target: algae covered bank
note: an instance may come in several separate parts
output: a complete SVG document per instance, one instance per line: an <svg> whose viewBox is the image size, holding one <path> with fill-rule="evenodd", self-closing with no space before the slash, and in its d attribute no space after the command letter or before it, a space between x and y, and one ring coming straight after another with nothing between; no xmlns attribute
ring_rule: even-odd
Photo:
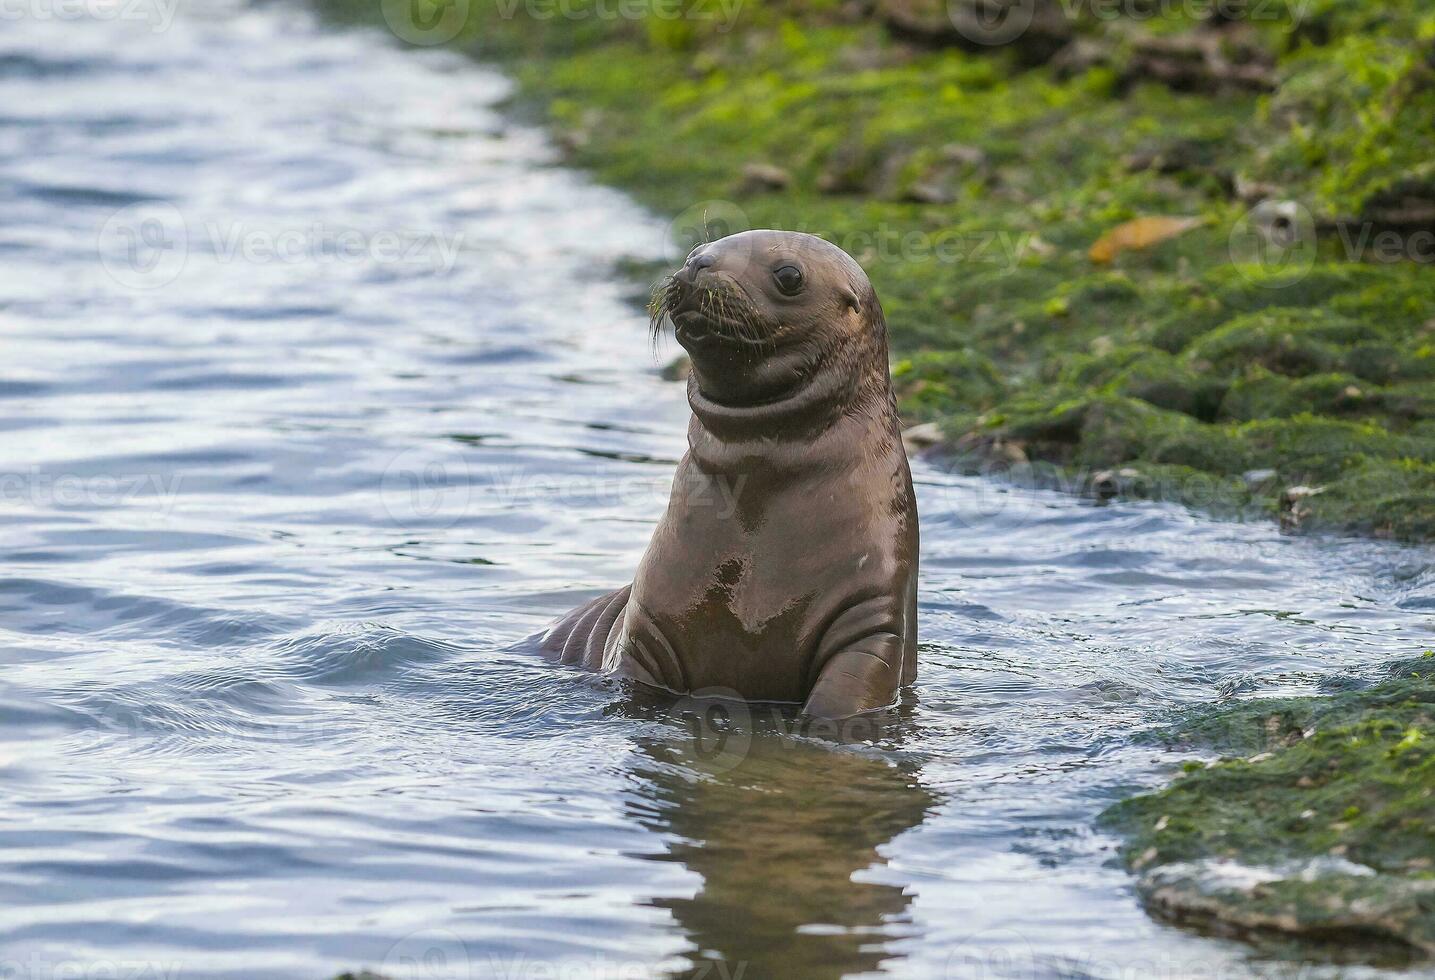
<svg viewBox="0 0 1435 980"><path fill-rule="evenodd" d="M678 237L702 238L753 226L820 233L862 260L889 313L904 410L912 422L933 422L962 465L1081 492L1172 500L1234 517L1265 512L1293 529L1333 529L1413 540L1435 537L1435 10L1426 0L1028 1L1006 5L984 0L858 0L854 2L461 0L457 2L323 0L331 14L382 21L410 46L452 43L505 63L520 81L525 102L548 119L572 159L675 219Z"/></svg>

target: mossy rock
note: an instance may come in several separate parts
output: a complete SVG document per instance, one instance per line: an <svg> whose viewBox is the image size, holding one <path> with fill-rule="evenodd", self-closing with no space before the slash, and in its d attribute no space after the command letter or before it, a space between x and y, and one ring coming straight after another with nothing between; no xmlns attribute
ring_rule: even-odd
<svg viewBox="0 0 1435 980"><path fill-rule="evenodd" d="M1163 351L1152 351L1130 363L1112 380L1111 388L1114 392L1140 399L1155 406L1206 421L1214 419L1226 393L1226 386L1209 374L1197 373L1186 363Z"/></svg>
<svg viewBox="0 0 1435 980"><path fill-rule="evenodd" d="M1220 402L1217 417L1224 420L1247 421L1262 419L1287 418L1306 413L1337 416L1367 414L1384 409L1382 391L1349 374L1329 373L1294 379L1270 371L1258 365L1250 369L1230 386Z"/></svg>
<svg viewBox="0 0 1435 980"><path fill-rule="evenodd" d="M1080 388L1100 388L1111 384L1125 371L1137 363L1164 352L1142 344L1130 344L1117 347L1103 354L1081 353L1067 359L1052 362L1052 380L1069 387Z"/></svg>
<svg viewBox="0 0 1435 980"><path fill-rule="evenodd" d="M1265 699L1199 711L1169 732L1167 741L1212 747L1239 755L1210 765L1193 764L1167 789L1125 800L1104 812L1101 823L1125 836L1122 859L1142 876L1139 889L1154 911L1179 919L1316 936L1377 937L1435 954L1435 654L1401 667L1400 677L1366 688L1321 698Z"/></svg>
<svg viewBox="0 0 1435 980"><path fill-rule="evenodd" d="M1370 338L1375 328L1352 319L1318 310L1281 307L1236 317L1195 342L1186 353L1187 363L1220 375L1235 375L1254 364L1279 374L1296 377L1337 369L1343 365L1346 347Z"/></svg>
<svg viewBox="0 0 1435 980"><path fill-rule="evenodd" d="M892 372L895 386L905 410L922 417L961 412L979 412L990 408L1005 392L1004 380L990 359L974 351L961 350L957 351L922 352L895 362Z"/></svg>

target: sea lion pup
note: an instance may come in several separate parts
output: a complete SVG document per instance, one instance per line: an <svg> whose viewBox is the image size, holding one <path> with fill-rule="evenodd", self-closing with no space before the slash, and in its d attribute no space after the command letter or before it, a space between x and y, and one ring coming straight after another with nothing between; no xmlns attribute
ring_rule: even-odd
<svg viewBox="0 0 1435 980"><path fill-rule="evenodd" d="M588 603L554 625L541 642L563 662L598 669L672 692L735 696L758 701L800 702L810 717L841 718L894 705L900 687L915 680L918 518L889 375L885 319L873 289L861 267L841 249L813 235L765 230L744 232L698 247L654 295L654 331L670 320L677 339L691 356L689 450L678 465L671 501L649 544L632 585Z"/></svg>

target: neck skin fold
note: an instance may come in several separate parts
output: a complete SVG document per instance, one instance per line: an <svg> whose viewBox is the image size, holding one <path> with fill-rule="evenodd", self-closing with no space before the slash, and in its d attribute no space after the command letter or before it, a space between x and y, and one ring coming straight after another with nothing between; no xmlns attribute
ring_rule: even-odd
<svg viewBox="0 0 1435 980"><path fill-rule="evenodd" d="M789 467L804 455L793 451L793 444L814 445L845 419L866 423L885 411L891 396L886 376L886 359L871 351L858 351L840 347L823 351L815 360L799 352L773 355L757 374L778 374L788 382L784 385L770 383L756 390L767 396L729 402L704 391L704 366L696 354L687 394L693 417L688 440L693 455L704 470L712 471L750 465L760 457L771 457Z"/></svg>

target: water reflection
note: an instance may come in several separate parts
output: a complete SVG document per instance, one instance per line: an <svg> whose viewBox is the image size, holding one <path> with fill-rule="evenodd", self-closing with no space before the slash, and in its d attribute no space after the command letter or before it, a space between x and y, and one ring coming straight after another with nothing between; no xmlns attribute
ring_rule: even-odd
<svg viewBox="0 0 1435 980"><path fill-rule="evenodd" d="M885 867L884 845L921 823L937 800L922 784L919 765L864 744L847 744L771 731L740 731L723 744L693 722L689 712L681 737L643 740L637 768L638 787L628 807L632 817L670 841L662 859L679 862L703 879L693 897L655 897L653 905L670 910L694 948L686 976L836 978L892 966L900 957L889 941L916 933L907 889L882 882L871 871Z"/></svg>

